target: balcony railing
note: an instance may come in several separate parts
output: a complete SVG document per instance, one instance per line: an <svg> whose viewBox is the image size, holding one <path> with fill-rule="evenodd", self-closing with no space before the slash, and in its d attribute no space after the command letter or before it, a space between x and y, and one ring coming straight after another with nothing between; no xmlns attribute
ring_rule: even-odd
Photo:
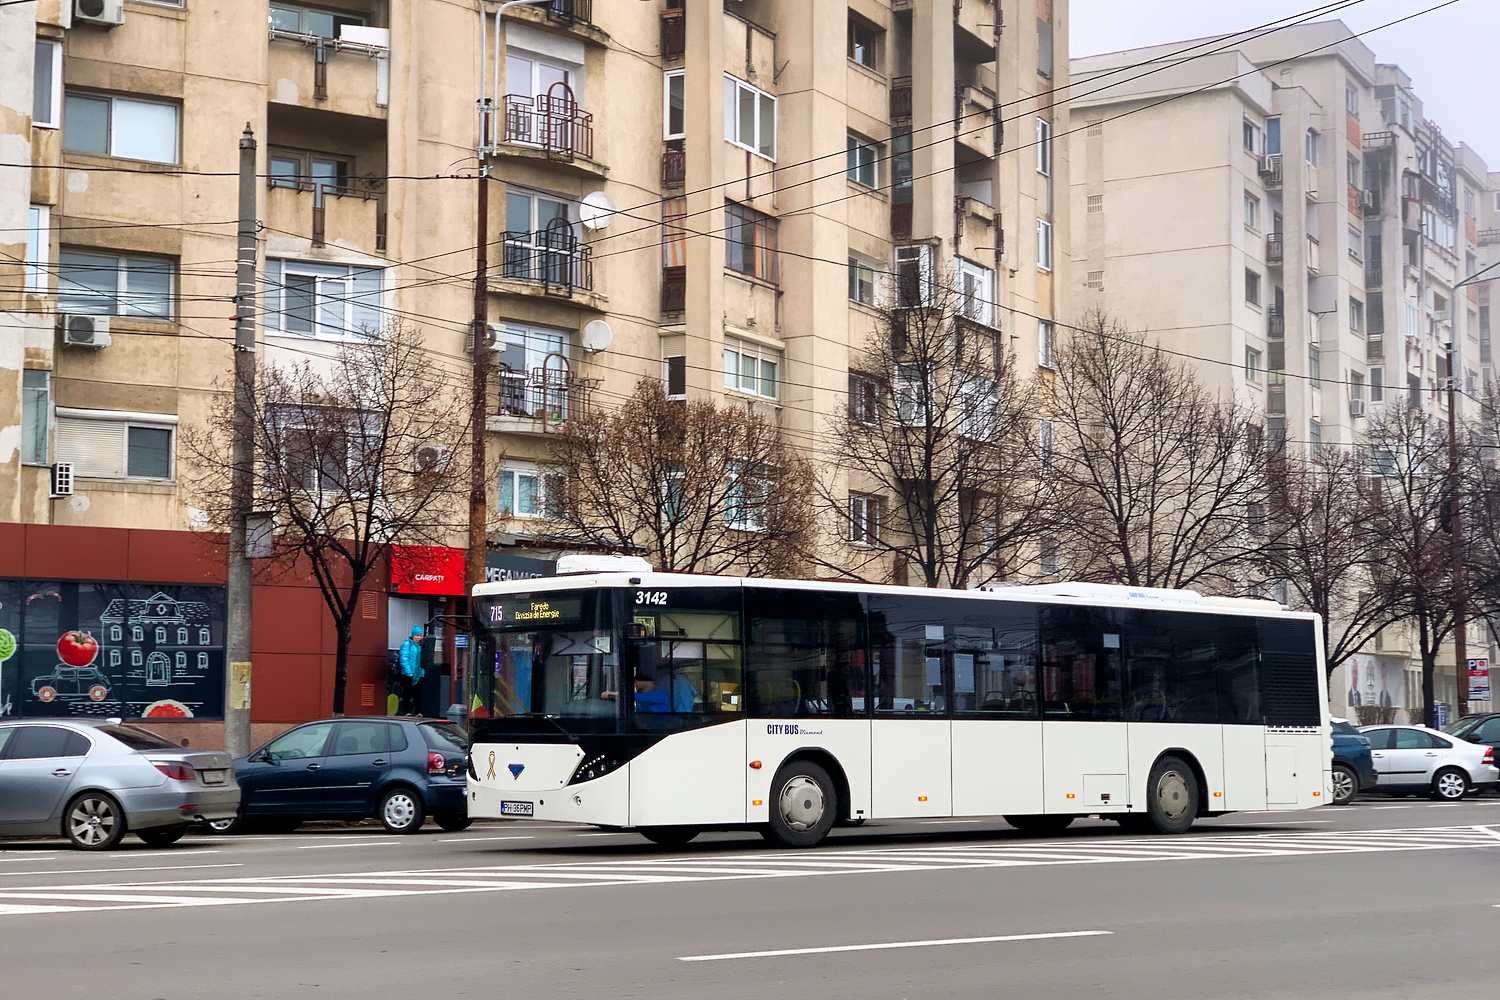
<svg viewBox="0 0 1500 1000"><path fill-rule="evenodd" d="M498 415L505 417L530 418L543 421L542 431L547 431L570 419L575 419L587 413L599 380L582 378L563 367L544 366L527 372L502 371L498 377Z"/></svg>
<svg viewBox="0 0 1500 1000"><path fill-rule="evenodd" d="M685 182L686 169L685 150L663 150L662 156L661 183L663 188L678 188L684 186Z"/></svg>
<svg viewBox="0 0 1500 1000"><path fill-rule="evenodd" d="M1271 338L1282 338L1285 334L1285 318L1283 312L1273 306L1267 313L1267 335Z"/></svg>
<svg viewBox="0 0 1500 1000"><path fill-rule="evenodd" d="M1383 265L1378 262L1368 262L1365 267L1365 285L1367 289L1379 289L1383 284Z"/></svg>
<svg viewBox="0 0 1500 1000"><path fill-rule="evenodd" d="M279 176L268 178L268 188L280 188L312 193L311 241L313 246L325 246L326 242L328 199L357 198L362 201L376 201L377 225L376 250L384 250L383 232L378 231L384 227L384 199L383 182L376 181L367 187L348 186L324 183L309 177L294 177Z"/></svg>
<svg viewBox="0 0 1500 1000"><path fill-rule="evenodd" d="M1479 246L1484 246L1500 244L1500 229L1492 229L1488 230L1483 230L1478 232L1476 241Z"/></svg>
<svg viewBox="0 0 1500 1000"><path fill-rule="evenodd" d="M1366 335L1366 355L1367 361L1380 361L1384 359L1383 340L1383 334L1377 334L1371 333Z"/></svg>
<svg viewBox="0 0 1500 1000"><path fill-rule="evenodd" d="M679 315L685 312L686 294L686 267L682 266L663 267L661 274L660 310L663 315Z"/></svg>
<svg viewBox="0 0 1500 1000"><path fill-rule="evenodd" d="M1267 235L1266 242L1266 262L1280 264L1284 259L1284 246L1283 233L1272 233Z"/></svg>
<svg viewBox="0 0 1500 1000"><path fill-rule="evenodd" d="M1384 132L1368 133L1362 135L1362 146L1365 151L1373 151L1393 146L1395 142L1395 133L1390 131L1382 131Z"/></svg>
<svg viewBox="0 0 1500 1000"><path fill-rule="evenodd" d="M591 24L593 0L550 0L550 2L539 5L549 20L570 24Z"/></svg>
<svg viewBox="0 0 1500 1000"><path fill-rule="evenodd" d="M892 80L889 93L890 111L890 120L892 125L909 125L912 120L913 107L912 84L911 77L897 77Z"/></svg>
<svg viewBox="0 0 1500 1000"><path fill-rule="evenodd" d="M686 35L685 13L682 8L662 10L661 14L660 35L660 53L663 58L678 57L685 55Z"/></svg>
<svg viewBox="0 0 1500 1000"><path fill-rule="evenodd" d="M582 245L569 224L561 220L555 220L546 229L532 232L506 231L503 235L504 248L501 277L512 280L539 283L547 294L571 295L575 290L591 291L593 287L592 248Z"/></svg>
<svg viewBox="0 0 1500 1000"><path fill-rule="evenodd" d="M1260 157L1259 174L1266 187L1279 187L1282 183L1282 154L1268 154Z"/></svg>
<svg viewBox="0 0 1500 1000"><path fill-rule="evenodd" d="M593 155L592 115L580 110L571 89L564 83L554 83L546 94L533 97L508 93L505 98L504 141L539 147L547 153L547 158L570 163L578 156L591 159Z"/></svg>
<svg viewBox="0 0 1500 1000"><path fill-rule="evenodd" d="M891 225L892 239L897 242L903 242L911 239L913 220L913 206L911 202L896 202L891 204Z"/></svg>

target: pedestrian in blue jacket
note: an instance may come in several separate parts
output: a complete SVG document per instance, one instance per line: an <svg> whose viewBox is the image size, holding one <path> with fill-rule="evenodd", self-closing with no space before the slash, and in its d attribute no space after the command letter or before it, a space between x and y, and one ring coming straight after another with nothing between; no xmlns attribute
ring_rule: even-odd
<svg viewBox="0 0 1500 1000"><path fill-rule="evenodd" d="M401 702L403 714L413 715L420 714L419 684L425 672L422 666L422 650L423 628L419 625L414 625L409 636L399 648L399 664L403 687Z"/></svg>

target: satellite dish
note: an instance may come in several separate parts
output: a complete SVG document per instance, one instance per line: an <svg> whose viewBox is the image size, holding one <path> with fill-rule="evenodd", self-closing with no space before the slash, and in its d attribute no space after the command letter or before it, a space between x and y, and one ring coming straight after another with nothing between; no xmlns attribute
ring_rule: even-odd
<svg viewBox="0 0 1500 1000"><path fill-rule="evenodd" d="M594 191L582 198L579 210L580 220L585 227L591 230L602 230L612 222L616 213L616 206L612 198L603 191Z"/></svg>
<svg viewBox="0 0 1500 1000"><path fill-rule="evenodd" d="M582 346L591 353L598 353L607 349L612 341L612 329L606 321L601 319L595 319L584 326L581 337Z"/></svg>

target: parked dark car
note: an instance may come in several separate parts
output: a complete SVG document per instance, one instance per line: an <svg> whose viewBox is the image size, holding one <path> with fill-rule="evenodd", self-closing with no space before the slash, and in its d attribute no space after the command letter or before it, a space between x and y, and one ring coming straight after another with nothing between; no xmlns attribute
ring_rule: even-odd
<svg viewBox="0 0 1500 1000"><path fill-rule="evenodd" d="M1332 803L1339 805L1348 803L1356 793L1374 788L1377 778L1369 739L1360 733L1358 729L1346 720L1336 718L1332 723L1332 748L1333 752L1332 781Z"/></svg>
<svg viewBox="0 0 1500 1000"><path fill-rule="evenodd" d="M467 736L449 721L408 718L364 717L313 721L287 731L232 765L242 793L240 811L232 821L210 825L218 833L236 832L249 827L287 831L308 820L378 818L391 833L416 833L429 815L445 830L456 831L469 826L466 804Z"/></svg>
<svg viewBox="0 0 1500 1000"><path fill-rule="evenodd" d="M1442 730L1445 734L1451 735L1470 743L1490 746L1500 752L1500 713L1485 713L1465 716L1451 723ZM1500 791L1500 786L1495 790Z"/></svg>

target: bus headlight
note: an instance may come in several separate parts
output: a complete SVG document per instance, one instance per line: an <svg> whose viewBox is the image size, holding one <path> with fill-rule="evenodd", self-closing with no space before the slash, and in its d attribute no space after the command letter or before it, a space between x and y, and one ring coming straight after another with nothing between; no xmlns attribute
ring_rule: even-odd
<svg viewBox="0 0 1500 1000"><path fill-rule="evenodd" d="M570 779L569 784L576 784L597 779L617 769L626 762L622 759L606 753L600 753L584 759L579 765Z"/></svg>

